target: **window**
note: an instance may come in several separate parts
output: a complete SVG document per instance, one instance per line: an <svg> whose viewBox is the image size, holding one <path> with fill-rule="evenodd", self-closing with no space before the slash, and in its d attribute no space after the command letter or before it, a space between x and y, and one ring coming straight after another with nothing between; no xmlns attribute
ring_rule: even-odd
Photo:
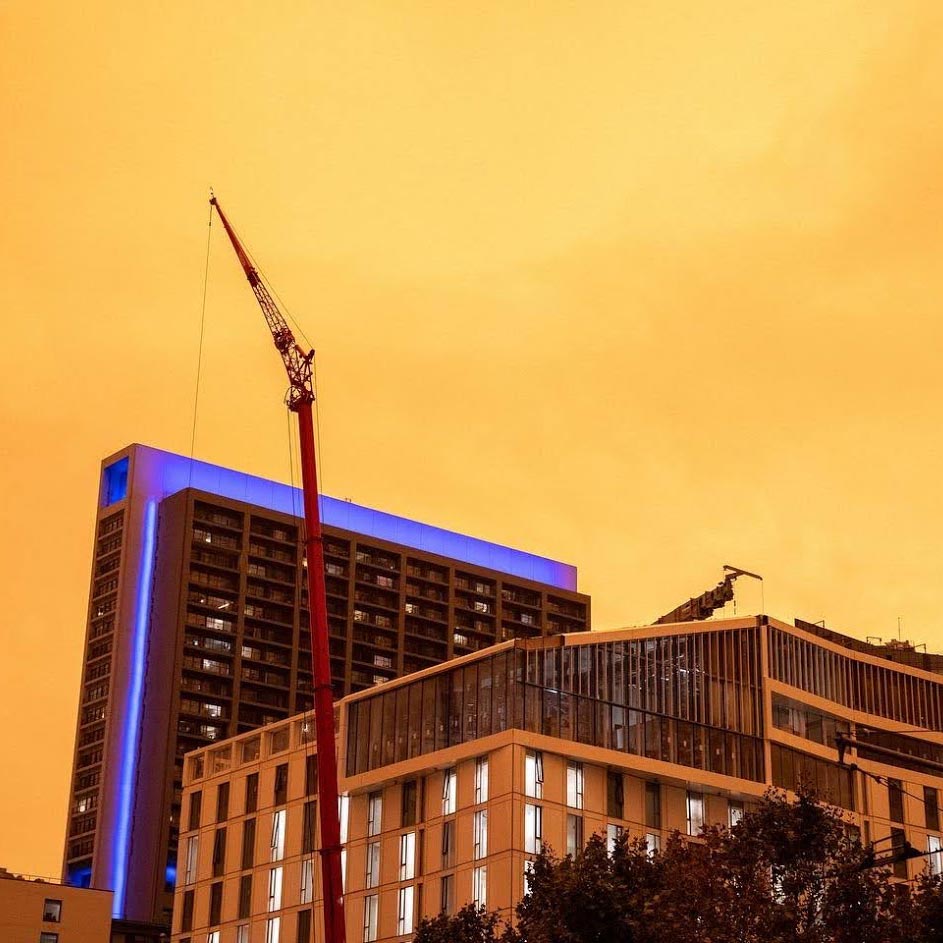
<svg viewBox="0 0 943 943"><path fill-rule="evenodd" d="M702 793L688 791L686 795L686 826L688 835L699 835L704 825L704 799Z"/></svg>
<svg viewBox="0 0 943 943"><path fill-rule="evenodd" d="M225 868L226 828L224 827L216 830L214 837L214 841L212 863L212 877L218 877L223 875Z"/></svg>
<svg viewBox="0 0 943 943"><path fill-rule="evenodd" d="M236 927L236 934L235 943L249 943L249 924L243 924Z"/></svg>
<svg viewBox="0 0 943 943"><path fill-rule="evenodd" d="M528 802L525 806L525 813L524 822L525 826L524 847L526 853L537 854L541 851L542 839L542 807Z"/></svg>
<svg viewBox="0 0 943 943"><path fill-rule="evenodd" d="M474 868L472 876L472 896L474 905L479 908L486 908L487 904L487 866L481 866Z"/></svg>
<svg viewBox="0 0 943 943"><path fill-rule="evenodd" d="M243 832L241 866L244 869L251 868L254 863L254 852L256 832L256 819L246 819L243 825Z"/></svg>
<svg viewBox="0 0 943 943"><path fill-rule="evenodd" d="M310 943L311 939L312 911L309 908L308 910L299 911L297 919L297 928L296 943Z"/></svg>
<svg viewBox="0 0 943 943"><path fill-rule="evenodd" d="M475 803L479 804L488 800L489 794L489 765L487 757L480 757L476 759L475 774Z"/></svg>
<svg viewBox="0 0 943 943"><path fill-rule="evenodd" d="M252 773L246 777L245 806L245 813L251 813L257 811L258 799L258 773Z"/></svg>
<svg viewBox="0 0 943 943"><path fill-rule="evenodd" d="M59 934L56 932L50 932L46 931L40 933L40 943L58 943L59 939Z"/></svg>
<svg viewBox="0 0 943 943"><path fill-rule="evenodd" d="M662 824L661 809L661 784L653 782L646 782L645 787L645 825L652 829L660 829Z"/></svg>
<svg viewBox="0 0 943 943"><path fill-rule="evenodd" d="M368 799L367 824L367 835L372 836L379 835L382 827L382 792L374 792L369 794Z"/></svg>
<svg viewBox="0 0 943 943"><path fill-rule="evenodd" d="M228 816L230 788L229 782L222 782L217 789L217 799L216 818L217 822L222 822L226 820Z"/></svg>
<svg viewBox="0 0 943 943"><path fill-rule="evenodd" d="M201 801L202 795L199 790L191 794L190 801L189 810L188 829L191 830L199 828L201 815Z"/></svg>
<svg viewBox="0 0 943 943"><path fill-rule="evenodd" d="M284 805L287 801L288 773L288 764L282 764L276 767L275 775L274 794L274 805Z"/></svg>
<svg viewBox="0 0 943 943"><path fill-rule="evenodd" d="M542 798L544 777L543 762L543 754L538 751L527 751L525 758L525 794L532 798Z"/></svg>
<svg viewBox="0 0 943 943"><path fill-rule="evenodd" d="M567 817L567 854L574 857L580 852L583 846L583 816L569 813Z"/></svg>
<svg viewBox="0 0 943 943"><path fill-rule="evenodd" d="M729 800L728 805L728 827L732 828L742 820L744 813L744 806L742 801L733 800Z"/></svg>
<svg viewBox="0 0 943 943"><path fill-rule="evenodd" d="M455 849L455 822L450 820L442 823L442 867L445 868L451 867L454 863Z"/></svg>
<svg viewBox="0 0 943 943"><path fill-rule="evenodd" d="M889 816L892 821L904 823L903 800L903 791L901 781L894 779L888 779L888 792Z"/></svg>
<svg viewBox="0 0 943 943"><path fill-rule="evenodd" d="M659 834L655 833L647 833L645 837L646 845L649 856L652 856L661 851L661 839Z"/></svg>
<svg viewBox="0 0 943 943"><path fill-rule="evenodd" d="M281 909L282 903L283 868L279 867L271 869L269 873L267 910L273 912Z"/></svg>
<svg viewBox="0 0 943 943"><path fill-rule="evenodd" d="M457 774L455 768L447 769L443 774L442 805L442 814L447 815L454 814L456 810Z"/></svg>
<svg viewBox="0 0 943 943"><path fill-rule="evenodd" d="M409 780L402 783L401 806L401 823L403 827L409 827L416 824L417 816L417 804L418 792L416 780Z"/></svg>
<svg viewBox="0 0 943 943"><path fill-rule="evenodd" d="M454 875L449 874L443 876L440 883L440 912L447 915L451 915L454 911L455 904L454 883Z"/></svg>
<svg viewBox="0 0 943 943"><path fill-rule="evenodd" d="M938 836L930 835L928 838L928 863L931 874L935 876L943 875L943 840Z"/></svg>
<svg viewBox="0 0 943 943"><path fill-rule="evenodd" d="M613 854L617 843L621 837L624 831L621 826L614 824L607 824L607 851L610 856Z"/></svg>
<svg viewBox="0 0 943 943"><path fill-rule="evenodd" d="M279 943L280 937L280 917L269 918L266 922L265 943Z"/></svg>
<svg viewBox="0 0 943 943"><path fill-rule="evenodd" d="M413 933L414 896L414 886L410 885L399 889L398 896L397 935L401 935Z"/></svg>
<svg viewBox="0 0 943 943"><path fill-rule="evenodd" d="M45 899L43 911L43 922L61 922L62 901L57 899Z"/></svg>
<svg viewBox="0 0 943 943"><path fill-rule="evenodd" d="M199 835L188 837L185 864L184 884L192 884L196 879L197 873L198 857Z"/></svg>
<svg viewBox="0 0 943 943"><path fill-rule="evenodd" d="M307 858L302 861L301 872L300 902L303 904L311 903L313 898L313 858Z"/></svg>
<svg viewBox="0 0 943 943"><path fill-rule="evenodd" d="M305 782L305 794L309 796L317 795L318 791L318 772L317 755L306 755Z"/></svg>
<svg viewBox="0 0 943 943"><path fill-rule="evenodd" d="M252 874L247 874L240 877L238 912L238 919L248 919L251 915L252 881Z"/></svg>
<svg viewBox="0 0 943 943"><path fill-rule="evenodd" d="M415 866L416 832L409 832L401 835L399 845L399 881L412 880L415 876Z"/></svg>
<svg viewBox="0 0 943 943"><path fill-rule="evenodd" d="M579 809L583 809L584 776L583 764L575 761L568 761L566 775L567 801L567 805L573 808Z"/></svg>
<svg viewBox="0 0 943 943"><path fill-rule="evenodd" d="M380 866L380 842L376 841L367 845L366 852L365 883L365 888L370 889L378 886L379 882Z"/></svg>
<svg viewBox="0 0 943 943"><path fill-rule="evenodd" d="M378 914L378 895L375 894L364 897L363 934L362 938L365 943L371 943L377 939Z"/></svg>
<svg viewBox="0 0 943 943"><path fill-rule="evenodd" d="M285 830L287 810L283 809L276 811L273 815L271 840L270 844L271 850L271 860L276 861L280 860L284 857L285 847Z"/></svg>
<svg viewBox="0 0 943 943"><path fill-rule="evenodd" d="M223 890L223 882L216 882L211 885L210 892L209 917L208 921L210 926L218 925L221 921L222 896Z"/></svg>
<svg viewBox="0 0 943 943"><path fill-rule="evenodd" d="M194 892L191 890L184 892L181 922L181 930L185 932L192 930L193 920L194 898Z"/></svg>
<svg viewBox="0 0 943 943"><path fill-rule="evenodd" d="M488 853L488 815L487 810L481 810L474 813L473 830L474 860L478 860L486 857Z"/></svg>
<svg viewBox="0 0 943 943"><path fill-rule="evenodd" d="M316 828L315 824L318 814L318 805L317 800L313 799L305 803L303 813L301 817L301 852L304 856L314 851L314 840Z"/></svg>
<svg viewBox="0 0 943 943"><path fill-rule="evenodd" d="M906 842L906 837L903 829L891 827L891 847L899 859L904 850ZM896 877L907 879L908 875L907 859L895 860L893 866L893 872Z"/></svg>
<svg viewBox="0 0 943 943"><path fill-rule="evenodd" d="M925 820L926 828L933 831L940 831L940 824L938 790L932 787L925 786L923 790L924 796L924 802Z"/></svg>
<svg viewBox="0 0 943 943"><path fill-rule="evenodd" d="M532 879L534 866L534 862L531 860L525 860L523 864L523 894L525 897L531 893L532 887Z"/></svg>
<svg viewBox="0 0 943 943"><path fill-rule="evenodd" d="M625 818L624 809L624 790L623 777L621 773L609 770L607 773L607 813L610 817Z"/></svg>

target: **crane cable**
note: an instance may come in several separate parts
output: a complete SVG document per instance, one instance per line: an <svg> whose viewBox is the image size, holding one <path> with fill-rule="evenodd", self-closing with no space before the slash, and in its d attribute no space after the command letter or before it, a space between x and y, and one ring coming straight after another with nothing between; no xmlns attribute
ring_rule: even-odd
<svg viewBox="0 0 943 943"><path fill-rule="evenodd" d="M212 229L213 209L211 204L209 213L202 299L196 376L192 420L190 451L190 461L188 487L192 482L192 466L195 449L195 439L197 423L197 414L202 368L202 363L204 344L210 253Z"/></svg>

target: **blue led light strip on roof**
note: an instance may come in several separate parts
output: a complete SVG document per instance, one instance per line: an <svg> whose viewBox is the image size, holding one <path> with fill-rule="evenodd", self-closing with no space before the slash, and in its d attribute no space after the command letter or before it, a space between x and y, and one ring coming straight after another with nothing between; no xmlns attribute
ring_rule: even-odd
<svg viewBox="0 0 943 943"><path fill-rule="evenodd" d="M122 917L124 912L129 851L130 827L137 760L138 731L141 722L145 652L155 552L155 536L157 513L157 500L149 500L145 508L143 546L137 591L137 602L134 620L134 634L131 646L131 675L124 715L124 726L120 763L118 810L112 859L113 917Z"/></svg>

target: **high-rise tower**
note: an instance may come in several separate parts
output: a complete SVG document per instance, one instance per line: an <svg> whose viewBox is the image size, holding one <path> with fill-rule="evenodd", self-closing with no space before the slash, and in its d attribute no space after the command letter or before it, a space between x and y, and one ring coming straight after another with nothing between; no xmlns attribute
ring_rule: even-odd
<svg viewBox="0 0 943 943"><path fill-rule="evenodd" d="M132 923L168 925L173 896L183 753L310 708L312 699L303 549L299 541L302 494L289 486L135 444L103 461L63 877L71 882L113 889L115 918ZM576 592L576 570L573 566L324 496L322 503L332 671L337 695L350 693L506 639L578 631L589 627L589 598Z"/></svg>

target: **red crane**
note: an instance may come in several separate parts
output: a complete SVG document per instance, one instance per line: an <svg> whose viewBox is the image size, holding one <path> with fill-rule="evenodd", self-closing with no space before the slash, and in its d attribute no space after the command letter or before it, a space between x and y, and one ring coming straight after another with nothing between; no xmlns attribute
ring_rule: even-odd
<svg viewBox="0 0 943 943"><path fill-rule="evenodd" d="M333 702L330 669L324 567L312 406L315 398L312 377L314 350L306 351L299 346L292 332L213 194L209 202L216 210L263 313L289 378L287 403L298 419L301 458L313 676L318 778L325 936L326 943L346 943L341 860L341 850Z"/></svg>

